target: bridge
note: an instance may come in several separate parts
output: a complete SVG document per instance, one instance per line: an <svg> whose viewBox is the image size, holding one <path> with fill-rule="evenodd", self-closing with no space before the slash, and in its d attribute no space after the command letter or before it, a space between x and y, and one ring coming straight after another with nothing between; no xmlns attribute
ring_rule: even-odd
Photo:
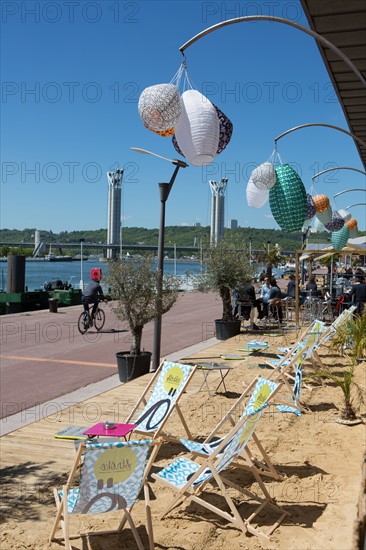
<svg viewBox="0 0 366 550"><path fill-rule="evenodd" d="M100 250L103 252L103 256L106 256L105 252L109 249L118 251L119 252L121 248L124 250L144 251L142 250L153 251L157 251L159 245L131 244L123 243L122 248L120 244L94 243L82 242L83 250ZM53 242L44 242L44 240L36 250L49 250L51 246L53 251L58 250L62 254L63 250L76 250L80 251L81 247L81 242L74 243L60 242L59 241ZM196 246L184 246L164 245L164 251L182 251L194 253L199 252L200 248ZM29 248L34 249L36 243L32 242L0 242L0 246L7 246L17 248Z"/></svg>

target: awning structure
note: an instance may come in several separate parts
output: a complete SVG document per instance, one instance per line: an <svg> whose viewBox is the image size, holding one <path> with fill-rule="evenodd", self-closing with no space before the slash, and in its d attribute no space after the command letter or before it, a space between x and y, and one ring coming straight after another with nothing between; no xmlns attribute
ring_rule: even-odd
<svg viewBox="0 0 366 550"><path fill-rule="evenodd" d="M342 0L338 1L310 0L300 0L311 29L320 34L340 49L363 75L366 71L366 2L362 0ZM366 89L361 82L344 61L340 60L333 51L317 42L317 46L323 59L348 124L350 132L362 140L366 141ZM366 150L358 141L354 141L366 170Z"/></svg>

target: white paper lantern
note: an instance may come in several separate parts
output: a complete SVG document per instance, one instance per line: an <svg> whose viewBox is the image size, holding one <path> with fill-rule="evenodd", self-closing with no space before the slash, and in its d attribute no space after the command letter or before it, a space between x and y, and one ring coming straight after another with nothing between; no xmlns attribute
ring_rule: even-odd
<svg viewBox="0 0 366 550"><path fill-rule="evenodd" d="M248 205L255 208L261 208L267 201L269 197L269 189L260 189L254 185L253 180L249 179L246 189L246 196Z"/></svg>
<svg viewBox="0 0 366 550"><path fill-rule="evenodd" d="M323 223L315 216L314 219L314 223L312 232L315 233L325 232L327 231Z"/></svg>
<svg viewBox="0 0 366 550"><path fill-rule="evenodd" d="M186 90L181 97L181 114L175 128L175 137L179 147L185 157L192 166L203 166L211 163L216 156L219 144L220 128L220 123L215 106L197 90Z"/></svg>
<svg viewBox="0 0 366 550"><path fill-rule="evenodd" d="M332 208L331 206L327 206L329 207L324 211L316 211L315 215L323 224L324 225L331 223L332 219Z"/></svg>
<svg viewBox="0 0 366 550"><path fill-rule="evenodd" d="M356 238L358 235L358 231L359 233L357 226L355 229L351 230L350 231L350 238Z"/></svg>
<svg viewBox="0 0 366 550"><path fill-rule="evenodd" d="M251 175L251 179L254 185L260 189L271 189L275 185L276 181L276 174L274 164L270 162L263 163L255 169L253 171Z"/></svg>
<svg viewBox="0 0 366 550"><path fill-rule="evenodd" d="M179 118L181 111L181 104L179 90L174 84L159 84L144 89L140 96L138 104L138 112L145 126L152 131L162 132L173 129Z"/></svg>
<svg viewBox="0 0 366 550"><path fill-rule="evenodd" d="M338 211L339 215L343 218L345 222L349 221L350 220L352 216L350 212L349 212L345 209L341 209L339 210Z"/></svg>

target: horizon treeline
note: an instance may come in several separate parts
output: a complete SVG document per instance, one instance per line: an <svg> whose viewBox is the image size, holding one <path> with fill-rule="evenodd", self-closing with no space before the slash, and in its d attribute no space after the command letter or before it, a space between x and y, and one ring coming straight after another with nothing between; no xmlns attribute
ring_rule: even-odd
<svg viewBox="0 0 366 550"><path fill-rule="evenodd" d="M261 250L264 242L272 247L277 244L284 250L291 251L301 248L302 242L302 236L301 232L288 233L279 229L263 229L247 227L234 229L225 229L225 232L234 232L247 242L251 242L252 250ZM210 226L166 226L165 231L165 244L169 246L200 246L200 243L208 240L210 236ZM97 230L62 231L58 233L40 229L41 241L49 243L57 242L66 243L76 243L83 239L88 243L107 243L107 230L102 228ZM122 231L122 240L125 245L158 245L159 228L148 229L139 227L124 227ZM23 230L11 229L0 229L0 243L6 243L14 242L21 243L34 243L36 228L27 228ZM325 243L330 241L331 233L323 232L324 233L310 234L310 243Z"/></svg>

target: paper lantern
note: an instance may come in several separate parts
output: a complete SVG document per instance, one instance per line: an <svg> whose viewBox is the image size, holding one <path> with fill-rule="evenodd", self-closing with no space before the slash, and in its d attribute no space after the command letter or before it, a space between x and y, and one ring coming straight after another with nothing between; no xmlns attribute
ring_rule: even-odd
<svg viewBox="0 0 366 550"><path fill-rule="evenodd" d="M175 134L176 140L183 155L193 166L202 166L211 163L214 159L219 148L220 124L216 109L212 103L199 92L196 90L186 90L181 97L181 114L178 121L175 126Z"/></svg>
<svg viewBox="0 0 366 550"><path fill-rule="evenodd" d="M351 217L347 222L345 222L346 225L350 231L356 229L357 225L357 221L356 219Z"/></svg>
<svg viewBox="0 0 366 550"><path fill-rule="evenodd" d="M138 112L145 126L154 131L165 131L174 128L181 114L181 105L179 89L172 84L159 84L144 89L140 96L138 104Z"/></svg>
<svg viewBox="0 0 366 550"><path fill-rule="evenodd" d="M255 208L260 208L267 202L269 194L269 189L260 189L254 185L251 179L249 179L246 190L246 196L248 205Z"/></svg>
<svg viewBox="0 0 366 550"><path fill-rule="evenodd" d="M214 105L216 110L219 121L220 126L219 133L219 142L217 152L219 154L226 148L230 141L232 135L233 129L233 125L229 118L216 106Z"/></svg>
<svg viewBox="0 0 366 550"><path fill-rule="evenodd" d="M163 137L168 137L174 135L174 128L171 128L167 130L157 131L159 130L154 130L145 125L146 128L151 131Z"/></svg>
<svg viewBox="0 0 366 550"><path fill-rule="evenodd" d="M317 212L323 212L327 210L329 206L329 199L326 195L320 194L316 194L318 195L313 196L313 201L315 208Z"/></svg>
<svg viewBox="0 0 366 550"><path fill-rule="evenodd" d="M333 232L339 231L344 225L345 224L344 220L339 214L337 211L333 211L332 216L332 221L326 224L325 225L326 229Z"/></svg>
<svg viewBox="0 0 366 550"><path fill-rule="evenodd" d="M315 233L319 233L326 232L327 230L322 222L315 216L314 219L314 223L312 232Z"/></svg>
<svg viewBox="0 0 366 550"><path fill-rule="evenodd" d="M306 194L307 204L307 208L306 219L310 219L313 218L316 212L315 206L311 195L310 194Z"/></svg>
<svg viewBox="0 0 366 550"><path fill-rule="evenodd" d="M260 189L271 189L275 185L276 181L276 174L274 164L270 162L263 163L255 169L253 171L251 175L251 179L254 185Z"/></svg>
<svg viewBox="0 0 366 550"><path fill-rule="evenodd" d="M358 228L356 227L355 229L351 230L350 231L350 238L356 238L358 235Z"/></svg>
<svg viewBox="0 0 366 550"><path fill-rule="evenodd" d="M301 230L307 213L307 206L306 191L302 181L296 171L287 164L282 164L275 168L277 178L275 186L269 190L269 198L271 211L276 221L281 228L288 231L294 231Z"/></svg>
<svg viewBox="0 0 366 550"><path fill-rule="evenodd" d="M218 149L216 153L218 155L225 149L229 143L232 135L233 128L233 124L223 112L214 105L218 116L220 125ZM175 135L173 135L172 140L173 145L177 152L182 156L184 156L179 146Z"/></svg>
<svg viewBox="0 0 366 550"><path fill-rule="evenodd" d="M348 240L350 233L350 232L347 226L345 225L342 229L336 232L333 232L331 236L332 245L335 250L342 250L346 244Z"/></svg>
<svg viewBox="0 0 366 550"><path fill-rule="evenodd" d="M331 206L327 206L329 207L324 211L316 211L316 216L325 226L325 228L327 224L331 223L332 219L332 210Z"/></svg>
<svg viewBox="0 0 366 550"><path fill-rule="evenodd" d="M339 214L344 220L346 222L350 220L352 216L348 211L344 209L340 209L338 212Z"/></svg>

